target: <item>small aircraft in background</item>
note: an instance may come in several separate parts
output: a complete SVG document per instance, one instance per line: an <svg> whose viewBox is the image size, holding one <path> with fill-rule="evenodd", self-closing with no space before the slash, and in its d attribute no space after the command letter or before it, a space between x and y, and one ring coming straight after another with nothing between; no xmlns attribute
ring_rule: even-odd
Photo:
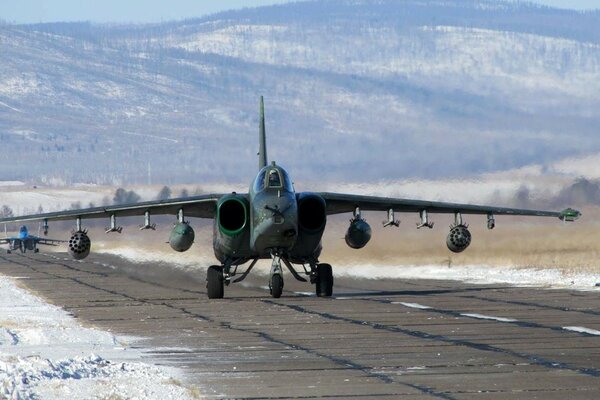
<svg viewBox="0 0 600 400"><path fill-rule="evenodd" d="M35 253L39 252L37 244L57 246L60 243L66 242L65 240L51 239L30 235L27 227L24 225L19 228L19 236L3 238L0 239L0 244L8 244L9 248L6 253L10 254L14 250L19 250L25 254L28 249Z"/></svg>

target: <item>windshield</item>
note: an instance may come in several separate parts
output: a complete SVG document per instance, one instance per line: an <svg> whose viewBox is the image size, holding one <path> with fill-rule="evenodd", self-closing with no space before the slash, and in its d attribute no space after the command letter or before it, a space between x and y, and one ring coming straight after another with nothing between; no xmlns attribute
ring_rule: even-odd
<svg viewBox="0 0 600 400"><path fill-rule="evenodd" d="M281 167L268 167L261 171L256 178L253 188L254 192L258 192L264 189L282 189L286 191L292 192L294 191L292 183L287 174Z"/></svg>
<svg viewBox="0 0 600 400"><path fill-rule="evenodd" d="M269 170L268 181L268 187L271 188L279 188L282 186L281 183L281 178L278 170L274 169L270 171Z"/></svg>
<svg viewBox="0 0 600 400"><path fill-rule="evenodd" d="M264 170L260 172L255 181L254 186L254 192L258 192L264 189L264 185L266 170Z"/></svg>

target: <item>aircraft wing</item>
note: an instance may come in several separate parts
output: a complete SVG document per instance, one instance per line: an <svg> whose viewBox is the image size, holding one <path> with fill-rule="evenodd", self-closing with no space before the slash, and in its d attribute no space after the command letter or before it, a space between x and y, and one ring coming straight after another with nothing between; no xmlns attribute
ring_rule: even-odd
<svg viewBox="0 0 600 400"><path fill-rule="evenodd" d="M578 211L570 208L562 211L550 211L510 208L479 205L439 202L394 198L333 193L319 193L327 203L327 214L335 214L352 212L358 207L362 211L387 211L391 209L397 212L418 212L425 210L429 213L445 213L450 214L454 213L488 215L505 215L551 217L555 217L562 220L571 221L578 219L582 214Z"/></svg>
<svg viewBox="0 0 600 400"><path fill-rule="evenodd" d="M109 218L113 215L117 217L143 216L147 210L151 215L166 214L171 214L176 215L180 209L183 209L185 217L214 218L216 214L216 207L217 201L225 194L208 194L206 195L194 196L164 200L151 201L128 204L72 210L48 213L27 215L0 219L0 223L34 221L45 220L50 221L71 220L77 218L86 219L105 218Z"/></svg>
<svg viewBox="0 0 600 400"><path fill-rule="evenodd" d="M17 238L0 238L0 245L4 244L8 244L15 240L20 240Z"/></svg>
<svg viewBox="0 0 600 400"><path fill-rule="evenodd" d="M57 246L61 243L65 243L69 241L64 240L54 239L49 239L38 237L36 237L35 240L37 244L48 245L53 246Z"/></svg>

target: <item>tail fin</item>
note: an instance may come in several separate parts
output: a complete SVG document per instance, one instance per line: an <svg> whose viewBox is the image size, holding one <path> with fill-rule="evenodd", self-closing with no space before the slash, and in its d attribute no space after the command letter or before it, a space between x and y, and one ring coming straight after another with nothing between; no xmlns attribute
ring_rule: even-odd
<svg viewBox="0 0 600 400"><path fill-rule="evenodd" d="M264 106L263 95L260 98L260 105L259 128L259 154L258 152L259 160L259 170L268 165L266 146L265 118L264 113Z"/></svg>

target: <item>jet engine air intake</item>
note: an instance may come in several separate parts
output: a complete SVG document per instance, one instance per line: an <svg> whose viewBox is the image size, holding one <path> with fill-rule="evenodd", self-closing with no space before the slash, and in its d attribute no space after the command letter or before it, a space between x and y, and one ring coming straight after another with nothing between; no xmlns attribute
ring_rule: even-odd
<svg viewBox="0 0 600 400"><path fill-rule="evenodd" d="M455 253L459 253L463 251L470 245L472 236L468 229L468 226L463 224L452 226L450 231L447 237L447 246L449 250Z"/></svg>
<svg viewBox="0 0 600 400"><path fill-rule="evenodd" d="M309 194L299 198L298 205L298 223L300 228L305 231L312 232L322 231L326 223L326 206L323 198L315 194Z"/></svg>
<svg viewBox="0 0 600 400"><path fill-rule="evenodd" d="M87 235L87 231L82 231L80 230L73 233L68 243L68 252L74 260L81 260L85 258L89 255L91 247L91 241Z"/></svg>
<svg viewBox="0 0 600 400"><path fill-rule="evenodd" d="M354 214L354 218L350 220L350 225L346 234L345 237L346 244L350 247L354 249L360 249L364 247L370 241L372 232L369 224L361 217L359 208L357 208Z"/></svg>
<svg viewBox="0 0 600 400"><path fill-rule="evenodd" d="M193 229L188 222L177 222L171 231L169 238L169 243L172 249L178 252L184 252L190 249L194 241L195 237L195 233Z"/></svg>
<svg viewBox="0 0 600 400"><path fill-rule="evenodd" d="M248 208L245 199L233 194L224 197L220 200L217 206L217 218L219 229L222 233L228 236L235 236L241 233L244 229L248 220Z"/></svg>

